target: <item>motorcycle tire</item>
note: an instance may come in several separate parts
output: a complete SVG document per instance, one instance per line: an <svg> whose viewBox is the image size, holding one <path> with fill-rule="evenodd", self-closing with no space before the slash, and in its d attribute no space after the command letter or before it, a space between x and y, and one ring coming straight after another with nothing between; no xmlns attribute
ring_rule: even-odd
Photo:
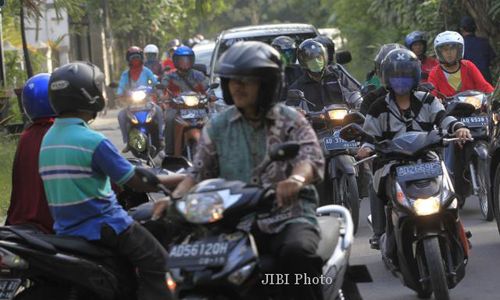
<svg viewBox="0 0 500 300"><path fill-rule="evenodd" d="M450 300L449 291L447 281L447 277L445 271L438 237L432 237L423 240L425 258L433 292L435 300Z"/></svg>
<svg viewBox="0 0 500 300"><path fill-rule="evenodd" d="M350 211L354 226L354 234L356 234L358 229L359 221L360 203L359 194L356 177L353 175L343 174L340 178L333 183L333 195L335 200L335 204L341 205L345 207Z"/></svg>
<svg viewBox="0 0 500 300"><path fill-rule="evenodd" d="M493 189L493 203L494 215L496 220L497 226L500 235L500 164L499 164L496 169L495 173Z"/></svg>
<svg viewBox="0 0 500 300"><path fill-rule="evenodd" d="M480 208L481 213L483 217L486 221L492 221L494 217L494 213L492 204L491 185L491 181L489 177L489 172L486 164L481 163L477 160L476 167L477 165L476 172L477 183L479 187L478 197Z"/></svg>

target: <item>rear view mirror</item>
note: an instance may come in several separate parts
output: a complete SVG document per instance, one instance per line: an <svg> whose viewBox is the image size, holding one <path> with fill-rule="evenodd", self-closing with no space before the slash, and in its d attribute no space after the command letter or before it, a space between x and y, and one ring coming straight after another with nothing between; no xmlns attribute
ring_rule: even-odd
<svg viewBox="0 0 500 300"><path fill-rule="evenodd" d="M270 153L270 157L272 161L284 161L292 159L296 157L300 149L300 144L296 142L286 142L274 146L271 150Z"/></svg>
<svg viewBox="0 0 500 300"><path fill-rule="evenodd" d="M476 110L474 106L468 103L462 102L451 102L453 103L449 103L447 109L446 108L447 115L453 116L458 118L470 116Z"/></svg>
<svg viewBox="0 0 500 300"><path fill-rule="evenodd" d="M161 165L163 169L165 169L169 171L176 172L182 169L187 169L193 165L186 159L186 158L178 156L166 156L162 161Z"/></svg>
<svg viewBox="0 0 500 300"><path fill-rule="evenodd" d="M210 84L209 88L210 88L211 90L216 89L221 85L218 83L214 83Z"/></svg>
<svg viewBox="0 0 500 300"><path fill-rule="evenodd" d="M352 56L350 52L348 51L340 51L335 54L336 58L336 62L341 65L346 64L352 61Z"/></svg>
<svg viewBox="0 0 500 300"><path fill-rule="evenodd" d="M365 139L369 142L373 142L373 137L365 132L362 127L358 124L353 123L343 127L340 131L340 137L345 140L348 141L360 141L361 139Z"/></svg>
<svg viewBox="0 0 500 300"><path fill-rule="evenodd" d="M357 124L361 126L364 124L365 119L364 115L359 112L354 112L346 115L343 119L342 126L346 126L350 124Z"/></svg>
<svg viewBox="0 0 500 300"><path fill-rule="evenodd" d="M289 89L287 93L287 100L299 100L304 98L305 97L304 93L300 90L296 89Z"/></svg>

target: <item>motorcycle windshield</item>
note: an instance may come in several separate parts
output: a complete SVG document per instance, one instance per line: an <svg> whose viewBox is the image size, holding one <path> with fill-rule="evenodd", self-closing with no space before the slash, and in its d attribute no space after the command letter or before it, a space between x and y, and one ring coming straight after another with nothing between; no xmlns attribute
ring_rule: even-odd
<svg viewBox="0 0 500 300"><path fill-rule="evenodd" d="M439 144L443 137L436 131L432 131L430 132L408 132L401 135L397 137L392 140L387 140L380 143L377 147L377 151L381 152L388 156L392 155L401 156L414 156L426 150Z"/></svg>
<svg viewBox="0 0 500 300"><path fill-rule="evenodd" d="M149 112L150 111L144 110L140 110L142 111L138 111L134 112L134 114L137 119L140 125L146 123L147 116Z"/></svg>

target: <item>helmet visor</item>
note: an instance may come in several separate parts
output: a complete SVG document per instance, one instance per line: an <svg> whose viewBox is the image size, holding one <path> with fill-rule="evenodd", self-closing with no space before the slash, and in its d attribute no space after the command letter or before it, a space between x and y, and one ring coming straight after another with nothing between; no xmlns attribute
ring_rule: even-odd
<svg viewBox="0 0 500 300"><path fill-rule="evenodd" d="M440 62L442 63L453 64L461 60L462 58L463 48L462 44L458 43L446 43L436 47L436 53Z"/></svg>
<svg viewBox="0 0 500 300"><path fill-rule="evenodd" d="M157 59L157 53L146 53L145 56L147 61L153 61Z"/></svg>
<svg viewBox="0 0 500 300"><path fill-rule="evenodd" d="M296 62L296 49L287 49L283 50L280 50L282 60L284 65L288 65L293 64Z"/></svg>
<svg viewBox="0 0 500 300"><path fill-rule="evenodd" d="M306 66L309 71L315 73L319 73L323 71L325 67L326 64L324 58L321 56L316 56L318 57L311 58L306 61Z"/></svg>
<svg viewBox="0 0 500 300"><path fill-rule="evenodd" d="M190 56L178 56L174 58L174 63L177 69L187 70L189 69L193 66L194 62L194 58Z"/></svg>

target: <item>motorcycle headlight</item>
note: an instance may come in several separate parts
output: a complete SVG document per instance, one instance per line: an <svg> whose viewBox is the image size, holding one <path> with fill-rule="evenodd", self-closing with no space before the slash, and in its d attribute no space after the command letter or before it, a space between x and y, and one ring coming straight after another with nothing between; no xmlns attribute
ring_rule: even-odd
<svg viewBox="0 0 500 300"><path fill-rule="evenodd" d="M143 91L133 91L131 94L131 98L133 102L139 102L145 99L146 97L146 93Z"/></svg>
<svg viewBox="0 0 500 300"><path fill-rule="evenodd" d="M425 216L434 214L438 212L439 212L440 206L440 200L436 197L428 197L430 198L422 199L416 199L413 204L413 208L416 214L420 216Z"/></svg>
<svg viewBox="0 0 500 300"><path fill-rule="evenodd" d="M474 109L479 109L481 107L482 103L482 96L481 98L478 94L477 96L469 96L464 99L464 102L470 104L476 108Z"/></svg>
<svg viewBox="0 0 500 300"><path fill-rule="evenodd" d="M195 95L184 95L186 96L182 96L182 98L184 102L184 104L191 107L192 106L197 106L199 103L199 98Z"/></svg>
<svg viewBox="0 0 500 300"><path fill-rule="evenodd" d="M328 115L330 120L334 120L336 121L343 120L344 118L347 114L348 113L346 109L334 109L328 111Z"/></svg>
<svg viewBox="0 0 500 300"><path fill-rule="evenodd" d="M147 146L147 138L143 133L138 130L134 129L129 134L129 140L128 145L132 148L139 152L144 152Z"/></svg>
<svg viewBox="0 0 500 300"><path fill-rule="evenodd" d="M221 196L217 193L206 193L204 194L190 194L185 197L183 201L178 202L177 209L183 214L187 221L198 224L203 224L215 222L223 218L224 202Z"/></svg>

